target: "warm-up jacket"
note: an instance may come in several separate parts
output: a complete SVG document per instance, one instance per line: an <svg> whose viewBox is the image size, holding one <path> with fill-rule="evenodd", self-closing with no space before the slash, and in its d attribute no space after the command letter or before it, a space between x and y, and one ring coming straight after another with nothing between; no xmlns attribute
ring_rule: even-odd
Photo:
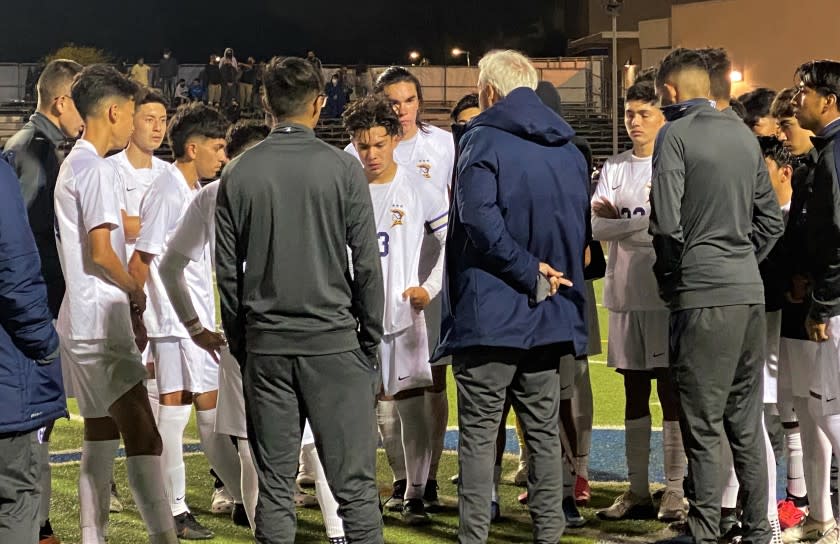
<svg viewBox="0 0 840 544"><path fill-rule="evenodd" d="M813 176L813 187L806 203L807 215L806 223L808 256L808 267L812 282L812 297L808 316L817 321L825 321L829 318L840 314L840 186L840 118L827 127L820 135L812 138L817 155Z"/></svg>
<svg viewBox="0 0 840 544"><path fill-rule="evenodd" d="M654 149L650 227L656 258L654 269L661 296L672 310L764 303L764 293L757 262L764 259L784 230L784 222L757 139L736 115L716 110L708 100L700 99L668 107L664 110L669 121L659 132Z"/></svg>
<svg viewBox="0 0 840 544"><path fill-rule="evenodd" d="M528 349L539 346L570 342L578 355L586 352L587 335L584 314L584 296L583 259L586 239L589 178L583 154L570 142L575 132L564 120L544 105L531 89L519 88L470 121L462 138L447 239L441 334L432 360L472 347L502 347ZM531 304L541 261L564 273L575 284L540 302Z"/></svg>
<svg viewBox="0 0 840 544"><path fill-rule="evenodd" d="M38 252L29 225L18 181L12 168L0 156L0 326L0 420L0 434L33 431L58 418L68 416L58 356L59 340L52 323L52 317L47 306L47 293L41 273Z"/></svg>
<svg viewBox="0 0 840 544"><path fill-rule="evenodd" d="M383 331L384 294L378 243L368 183L358 159L316 138L313 129L296 124L275 128L266 139L230 162L222 172L216 208L216 266L223 325L233 354L242 362L245 352L273 355L326 355L360 348L374 356ZM349 273L348 246L352 254L353 280Z"/></svg>

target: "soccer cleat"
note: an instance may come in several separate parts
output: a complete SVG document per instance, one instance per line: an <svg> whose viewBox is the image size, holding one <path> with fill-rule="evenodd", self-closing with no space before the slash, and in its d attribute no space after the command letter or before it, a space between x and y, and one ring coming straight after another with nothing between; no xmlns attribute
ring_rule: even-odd
<svg viewBox="0 0 840 544"><path fill-rule="evenodd" d="M591 492L588 480L580 476L577 476L575 481L574 496L577 506L587 506L591 497Z"/></svg>
<svg viewBox="0 0 840 544"><path fill-rule="evenodd" d="M528 503L528 491L524 491L519 495L517 499L519 503L523 505L527 505Z"/></svg>
<svg viewBox="0 0 840 544"><path fill-rule="evenodd" d="M60 544L60 539L55 535L48 518L45 523L39 529L39 544Z"/></svg>
<svg viewBox="0 0 840 544"><path fill-rule="evenodd" d="M208 540L214 537L213 532L201 525L192 514L191 512L186 512L174 517L176 535L179 539L188 540Z"/></svg>
<svg viewBox="0 0 840 544"><path fill-rule="evenodd" d="M799 524L805 518L806 514L799 508L795 505L794 501L788 499L778 501L777 506L779 523L782 530L786 530Z"/></svg>
<svg viewBox="0 0 840 544"><path fill-rule="evenodd" d="M316 496L306 493L297 485L297 489L294 495L294 501L296 506L307 508L313 508L319 506Z"/></svg>
<svg viewBox="0 0 840 544"><path fill-rule="evenodd" d="M404 501L402 508L402 519L409 525L414 526L427 524L431 521L425 509L422 499L408 499Z"/></svg>
<svg viewBox="0 0 840 544"><path fill-rule="evenodd" d="M451 483L454 485L458 485L459 481L459 474L454 474L450 479Z"/></svg>
<svg viewBox="0 0 840 544"><path fill-rule="evenodd" d="M810 516L806 516L801 523L782 532L782 541L786 544L791 544L805 540L810 541L817 541L821 539L838 526L833 518L823 522L815 520Z"/></svg>
<svg viewBox="0 0 840 544"><path fill-rule="evenodd" d="M771 528L771 537L770 544L783 544L781 534L781 530L780 525L778 519L770 519L769 521Z"/></svg>
<svg viewBox="0 0 840 544"><path fill-rule="evenodd" d="M251 527L249 522L244 504L235 502L231 514L231 518L234 524L238 526L245 527Z"/></svg>
<svg viewBox="0 0 840 544"><path fill-rule="evenodd" d="M564 498L562 501L562 506L566 521L567 528L579 528L586 524L586 520L580 513L576 505L573 497L569 496Z"/></svg>
<svg viewBox="0 0 840 544"><path fill-rule="evenodd" d="M110 493L109 512L114 513L118 513L122 512L124 508L119 497L115 482L112 479L110 486Z"/></svg>
<svg viewBox="0 0 840 544"><path fill-rule="evenodd" d="M404 497L407 485L407 481L404 479L394 481L392 495L387 500L384 505L387 510L394 512L398 512L402 511L404 502Z"/></svg>
<svg viewBox="0 0 840 544"><path fill-rule="evenodd" d="M502 517L501 514L499 502L494 500L495 501L491 501L490 515L490 519L491 523L495 523L500 521Z"/></svg>
<svg viewBox="0 0 840 544"><path fill-rule="evenodd" d="M517 471L514 477L514 484L519 487L526 487L528 478L529 469L526 461L520 461Z"/></svg>
<svg viewBox="0 0 840 544"><path fill-rule="evenodd" d="M346 537L332 537L330 538L329 539L329 544L348 544Z"/></svg>
<svg viewBox="0 0 840 544"><path fill-rule="evenodd" d="M301 464L299 467L299 472L296 479L297 484L301 487L315 487L315 476L312 474L306 471L304 465Z"/></svg>
<svg viewBox="0 0 840 544"><path fill-rule="evenodd" d="M423 499L424 505L427 511L432 512L441 509L441 503L438 496L438 485L436 480L430 480L427 481L424 492Z"/></svg>
<svg viewBox="0 0 840 544"><path fill-rule="evenodd" d="M666 489L661 498L657 518L659 521L666 522L681 521L686 518L688 509L688 504L682 493L673 489Z"/></svg>
<svg viewBox="0 0 840 544"><path fill-rule="evenodd" d="M615 501L610 507L596 511L596 515L601 519L606 520L641 519L653 519L656 514L651 497L649 495L645 497L638 497L629 490L618 496Z"/></svg>
<svg viewBox="0 0 840 544"><path fill-rule="evenodd" d="M234 501L231 495L226 491L225 487L220 487L218 488L214 488L211 501L211 513L215 515L223 514L228 515L233 511L234 505Z"/></svg>
<svg viewBox="0 0 840 544"><path fill-rule="evenodd" d="M840 529L836 526L830 530L823 536L818 540L816 544L836 544L840 543Z"/></svg>

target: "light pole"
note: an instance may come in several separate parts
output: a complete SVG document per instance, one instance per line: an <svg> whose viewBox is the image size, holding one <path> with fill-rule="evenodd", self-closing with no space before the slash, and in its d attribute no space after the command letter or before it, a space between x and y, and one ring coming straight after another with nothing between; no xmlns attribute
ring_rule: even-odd
<svg viewBox="0 0 840 544"><path fill-rule="evenodd" d="M420 60L421 56L419 52L415 50L409 52L408 56L412 64L412 66L414 65Z"/></svg>
<svg viewBox="0 0 840 544"><path fill-rule="evenodd" d="M612 78L612 130L613 152L614 156L618 154L618 61L617 38L617 19L622 8L623 0L603 0L605 9L612 20L612 56L611 60Z"/></svg>
<svg viewBox="0 0 840 544"><path fill-rule="evenodd" d="M462 55L466 55L466 60L468 68L470 65L470 52L466 50L463 50L459 48L453 48L451 52L451 53L453 57L457 57Z"/></svg>

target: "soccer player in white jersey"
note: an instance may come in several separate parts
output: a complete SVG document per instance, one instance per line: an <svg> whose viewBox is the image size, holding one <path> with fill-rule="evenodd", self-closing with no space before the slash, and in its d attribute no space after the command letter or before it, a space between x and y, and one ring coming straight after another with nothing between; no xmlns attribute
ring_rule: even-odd
<svg viewBox="0 0 840 544"><path fill-rule="evenodd" d="M80 413L85 420L84 438L79 480L81 544L102 544L106 538L109 501L109 480L112 473L114 454L121 436L124 443L129 484L152 543L175 544L177 540L164 495L160 458L162 445L142 382L146 374L138 347L146 340L140 319L146 303L142 284L128 274L126 265L121 186L116 170L104 157L109 151L124 148L133 129L134 101L137 86L111 67L95 65L82 70L71 88L72 99L85 122L84 132L61 166L55 192L57 246L67 287L56 325L61 339L63 371L77 398Z"/></svg>
<svg viewBox="0 0 840 544"><path fill-rule="evenodd" d="M416 179L434 187L449 196L455 153L454 144L451 133L422 121L423 96L421 84L415 75L405 68L392 65L377 78L374 92L385 96L392 104L398 115L403 134L394 151L394 159L399 165L420 175ZM426 392L426 409L433 449L425 498L426 504L433 508L439 506L437 494L437 474L448 418L448 403L445 383L447 357L432 368L433 384ZM388 457L398 485L388 505L399 510L401 493L405 478L405 467L401 465L400 437L401 433L399 419L392 401L382 401L376 406L383 443L389 445L385 448L395 454ZM426 309L427 334L431 351L436 345L440 329L440 299L436 298ZM439 251L435 243L426 243L421 254L420 279L425 280L437 260ZM355 156L359 155L352 142L344 149Z"/></svg>
<svg viewBox="0 0 840 544"><path fill-rule="evenodd" d="M156 367L156 376L160 398L158 427L164 442L162 454L167 495L179 537L189 539L211 538L212 533L197 522L186 504L186 480L182 449L183 435L194 404L201 443L210 464L223 482L238 482L240 473L238 456L229 438L214 432L218 383L218 365L211 355L200 348L190 339L193 329L185 327L178 318L160 279L159 265L169 240L184 212L200 188L199 180L215 177L226 158L224 150L227 121L218 111L197 102L180 108L169 123L168 136L175 160L151 185L143 198L140 211L141 231L128 267L135 280L147 286L149 302L144 318ZM206 249L200 259L187 265L187 281L192 299L199 313L200 322L190 326L205 326L211 330L215 328L215 309L211 257ZM235 501L242 502L235 492L238 486L228 488Z"/></svg>
<svg viewBox="0 0 840 544"><path fill-rule="evenodd" d="M663 439L666 483L657 518L670 521L684 519L687 512L682 486L686 463L679 426L679 413L676 392L668 370L668 346L669 312L659 297L652 266L655 258L648 226L650 211L649 195L652 172L652 156L656 135L666 120L658 107L653 82L639 82L628 88L625 99L625 127L633 143L633 149L608 159L602 169L598 186L592 200L592 229L594 239L609 242L608 267L604 284L604 304L609 310L608 365L623 375L626 398L625 411L625 447L630 489L618 497L613 505L596 513L600 518L610 520L654 517L654 510L649 488L649 466L651 423L649 404L652 380L657 380L657 391L663 411Z"/></svg>
<svg viewBox="0 0 840 544"><path fill-rule="evenodd" d="M416 179L416 173L394 161L394 152L402 132L400 121L389 100L375 94L352 105L344 114L344 122L363 165L369 184L378 234L385 291L384 334L380 349L384 399L392 399L400 422L406 472L406 481L401 497L403 518L409 525L428 522L423 496L431 460L431 451L425 405L425 388L432 385L432 380L424 310L440 291L442 279L443 252L448 214L448 202L444 193ZM431 241L438 246L437 260L423 280L421 250L426 241Z"/></svg>

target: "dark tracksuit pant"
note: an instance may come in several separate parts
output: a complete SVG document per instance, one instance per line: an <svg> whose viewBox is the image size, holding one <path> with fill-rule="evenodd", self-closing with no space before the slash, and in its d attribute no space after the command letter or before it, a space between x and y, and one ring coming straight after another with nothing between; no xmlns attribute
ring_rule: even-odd
<svg viewBox="0 0 840 544"><path fill-rule="evenodd" d="M721 501L721 474L720 442L723 431L730 443L742 495L744 544L767 544L770 540L771 534L767 516L768 493L765 448L761 425L763 402L762 386L766 330L763 304L688 309L672 311L670 321L671 370L680 398L683 442L688 461L688 475L685 485L690 507L687 521L690 534L696 543L716 543L718 539Z"/></svg>
<svg viewBox="0 0 840 544"><path fill-rule="evenodd" d="M375 396L380 386L380 368L357 349L348 352L316 356L261 355L249 353L242 373L249 441L251 445L259 478L259 500L256 511L256 542L267 544L287 544L295 541L296 515L293 498L304 420L309 418L317 449L330 487L337 501L347 540L352 543L379 544L383 542L382 523L376 479L377 428L375 414Z"/></svg>

